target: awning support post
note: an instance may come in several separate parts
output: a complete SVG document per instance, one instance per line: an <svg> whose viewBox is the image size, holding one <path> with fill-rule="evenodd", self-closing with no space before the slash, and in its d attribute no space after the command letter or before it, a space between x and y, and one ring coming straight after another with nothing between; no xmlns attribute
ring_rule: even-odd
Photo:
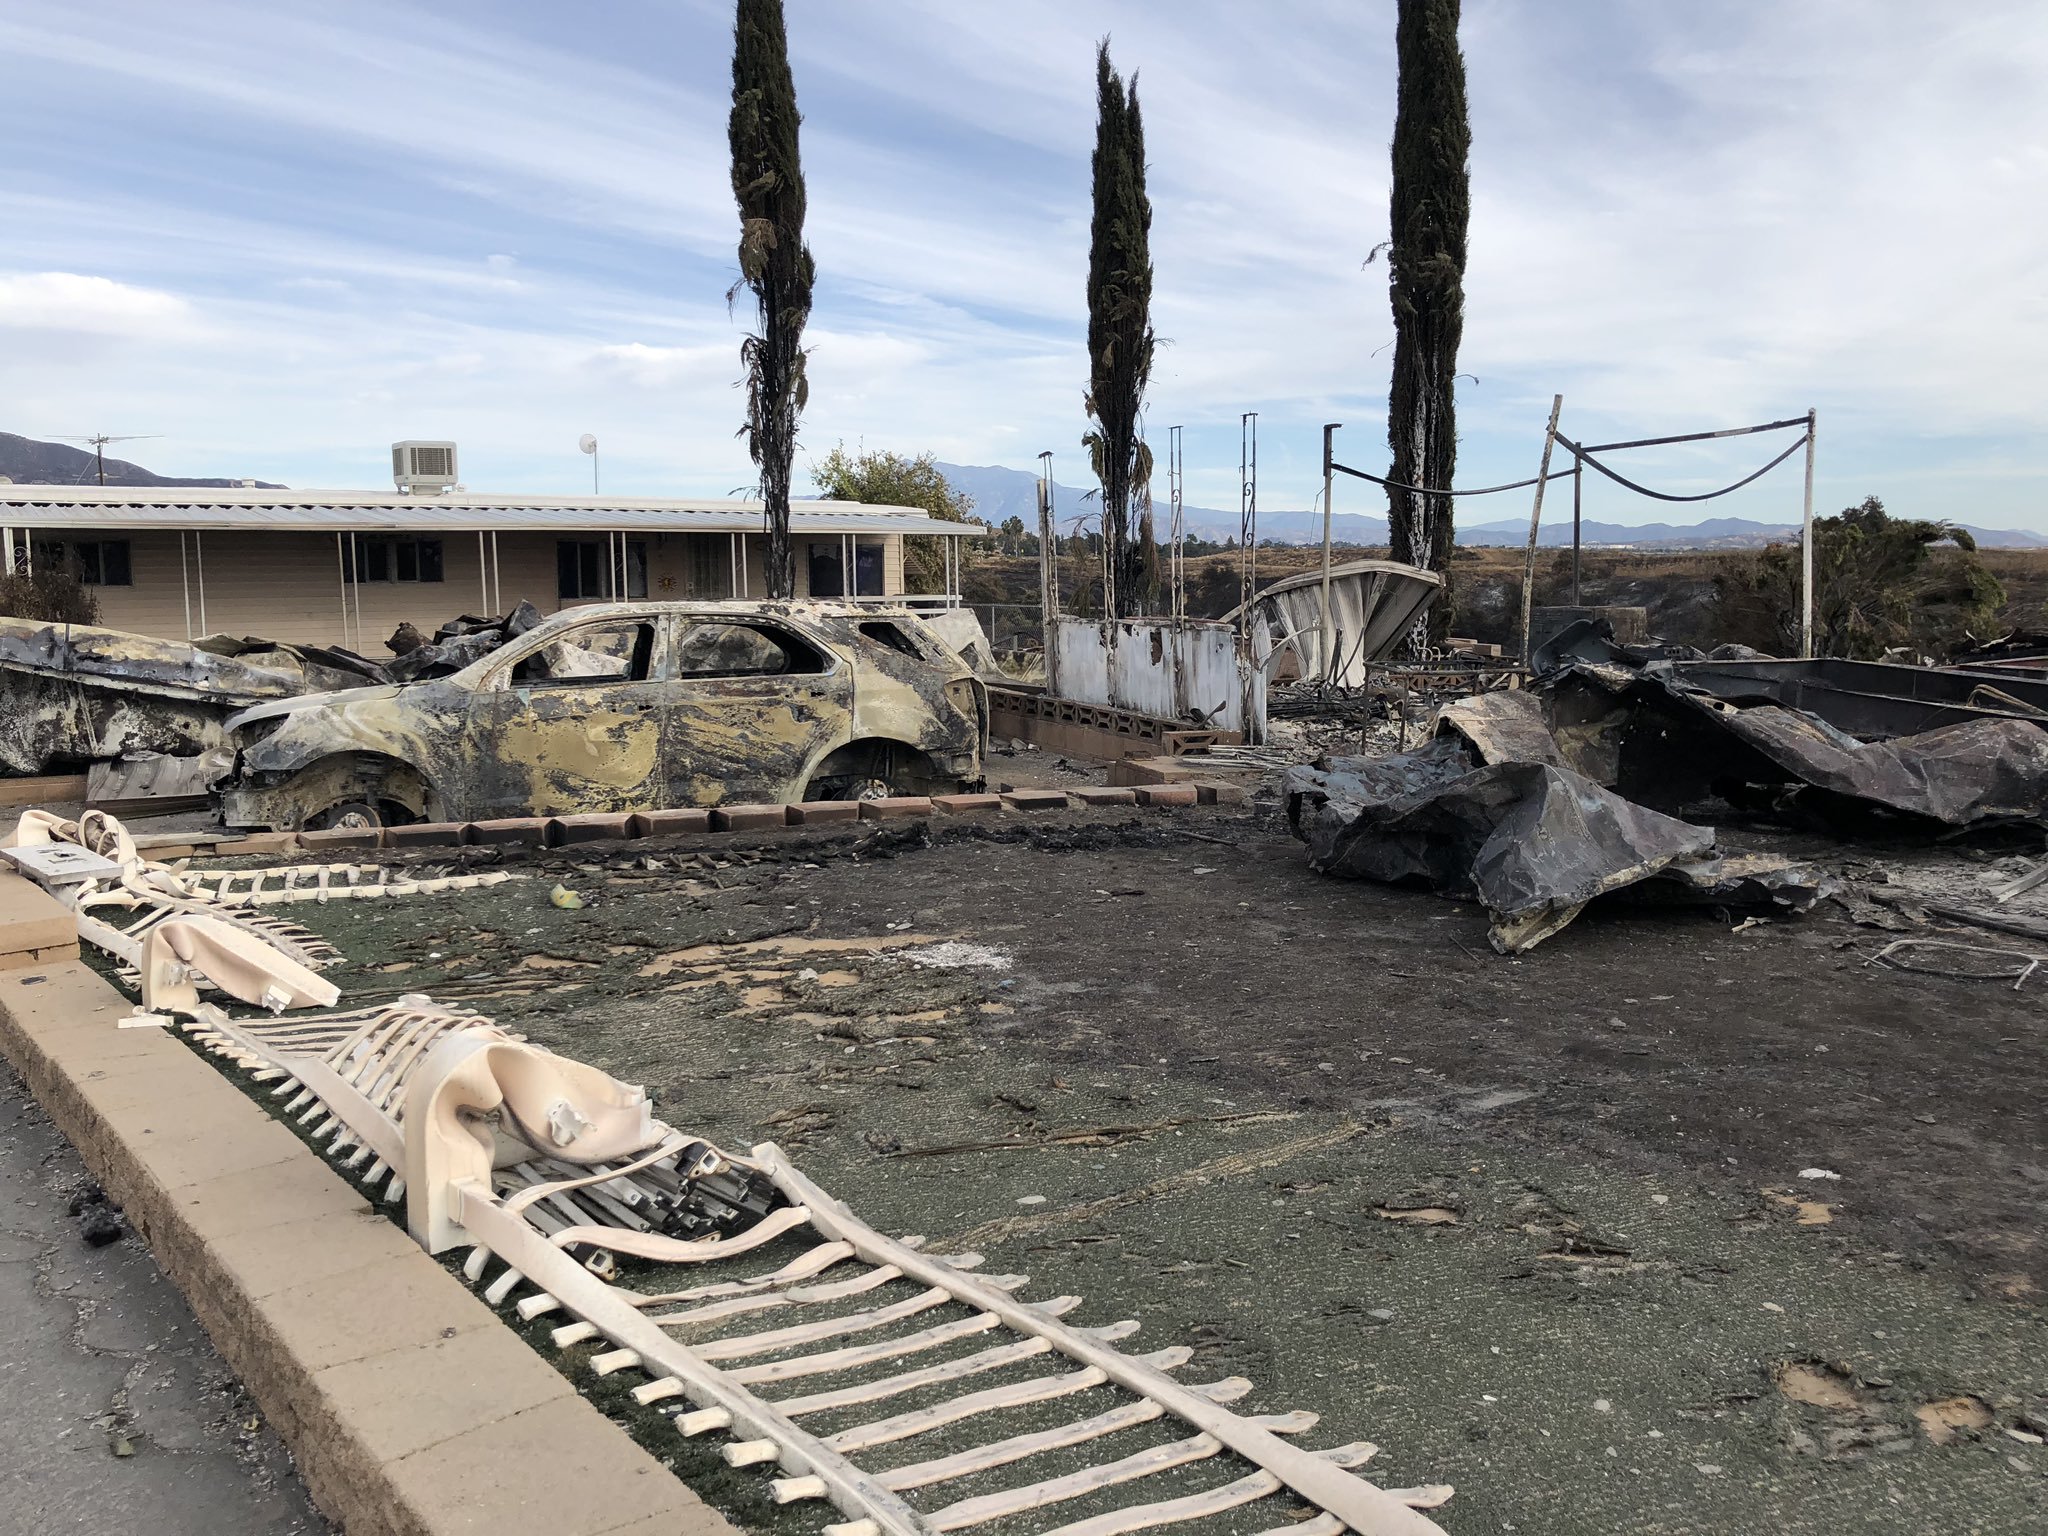
<svg viewBox="0 0 2048 1536"><path fill-rule="evenodd" d="M195 529L193 533L194 560L197 578L199 624L201 635L209 632L206 614L206 605L203 556L203 532Z"/></svg>
<svg viewBox="0 0 2048 1536"><path fill-rule="evenodd" d="M193 568L199 577L199 634L207 634L207 535L198 528L193 528Z"/></svg>

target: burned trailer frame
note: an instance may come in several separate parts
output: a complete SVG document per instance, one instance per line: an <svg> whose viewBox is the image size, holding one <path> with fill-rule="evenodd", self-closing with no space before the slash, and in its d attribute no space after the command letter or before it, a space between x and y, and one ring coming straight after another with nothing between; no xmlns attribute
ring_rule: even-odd
<svg viewBox="0 0 2048 1536"><path fill-rule="evenodd" d="M1666 664L1632 670L1583 664L1548 674L1527 690L1463 700L1441 711L1436 729L1462 738L1488 763L1538 761L1563 765L1635 802L1678 815L1717 801L1734 810L1846 835L1938 835L2012 825L2048 826L2048 731L2028 717L1984 713L1907 735L1860 739L1814 713L1763 701L1738 704L1681 684Z"/></svg>
<svg viewBox="0 0 2048 1536"><path fill-rule="evenodd" d="M238 758L221 788L223 820L233 826L299 827L333 820L462 820L931 792L980 783L988 720L986 687L910 610L826 602L591 603L557 615L449 677L309 697L256 708L235 718Z"/></svg>
<svg viewBox="0 0 2048 1536"><path fill-rule="evenodd" d="M2048 683L2004 671L1928 667L1838 659L1798 660L1748 659L1651 663L1649 671L1668 665L1671 682L1738 706L1773 704L1811 714L1846 734L1865 740L1886 740L1980 719L2017 718L2048 725Z"/></svg>

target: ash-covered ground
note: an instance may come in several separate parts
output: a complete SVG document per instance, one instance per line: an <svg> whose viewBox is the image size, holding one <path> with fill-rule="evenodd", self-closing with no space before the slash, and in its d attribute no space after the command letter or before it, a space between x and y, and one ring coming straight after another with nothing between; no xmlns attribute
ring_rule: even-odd
<svg viewBox="0 0 2048 1536"><path fill-rule="evenodd" d="M774 1139L876 1227L987 1253L990 1269L1031 1272L1029 1295L1085 1295L1078 1323L1141 1318L1132 1349L1192 1345L1190 1377L1251 1376L1249 1411L1320 1410L1314 1444L1377 1441L1376 1482L1457 1484L1438 1520L1450 1532L2037 1532L2048 1489L2048 1331L2043 1328L2048 1030L2033 986L1908 975L1865 963L1894 934L1855 924L1837 908L1740 930L1707 912L1600 908L1520 960L1490 952L1481 911L1426 895L1319 878L1270 816L1136 812L1104 821L1049 819L502 855L529 879L447 896L293 908L350 955L343 1005L416 991L473 1005L537 1041L654 1088L663 1118L732 1146ZM741 1520L790 1528L760 1479L728 1477L718 1497ZM585 902L565 911L548 900L559 881Z"/></svg>

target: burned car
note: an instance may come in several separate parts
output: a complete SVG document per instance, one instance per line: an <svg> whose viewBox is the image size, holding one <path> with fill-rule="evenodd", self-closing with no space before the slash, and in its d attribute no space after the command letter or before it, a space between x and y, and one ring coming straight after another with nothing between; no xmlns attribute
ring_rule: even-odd
<svg viewBox="0 0 2048 1536"><path fill-rule="evenodd" d="M988 709L985 687L910 611L831 603L724 602L591 604L562 612L445 678L303 696L249 708L227 721L237 749L233 771L216 785L226 825L288 829L827 799L948 791L980 782Z"/></svg>

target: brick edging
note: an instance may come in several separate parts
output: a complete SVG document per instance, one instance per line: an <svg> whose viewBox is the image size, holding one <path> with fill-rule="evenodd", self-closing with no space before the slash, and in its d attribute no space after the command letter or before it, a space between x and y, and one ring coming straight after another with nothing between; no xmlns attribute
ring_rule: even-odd
<svg viewBox="0 0 2048 1536"><path fill-rule="evenodd" d="M1245 787L1231 781L1183 777L1171 782L1112 788L1085 786L1070 789L1019 787L998 793L895 797L876 801L736 804L704 809L624 813L583 813L300 833L260 833L240 838L195 838L191 845L168 844L147 851L155 858L338 855L376 850L505 845L553 848L648 837L778 831L838 822L1069 811L1087 814L1128 807L1242 806L1250 799Z"/></svg>
<svg viewBox="0 0 2048 1536"><path fill-rule="evenodd" d="M594 1407L496 1315L295 1136L184 1043L157 1029L117 1029L132 1005L86 965L73 961L0 973L0 1053L4 1053L187 1298L207 1333L289 1447L316 1505L354 1536L654 1536L734 1536L734 1527Z"/></svg>

